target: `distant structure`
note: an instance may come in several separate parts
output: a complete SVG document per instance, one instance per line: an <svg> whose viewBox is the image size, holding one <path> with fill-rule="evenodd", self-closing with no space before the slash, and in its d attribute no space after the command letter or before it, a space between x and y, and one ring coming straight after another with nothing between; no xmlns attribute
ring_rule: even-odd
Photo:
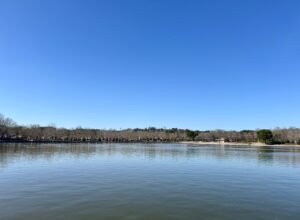
<svg viewBox="0 0 300 220"><path fill-rule="evenodd" d="M225 144L225 138L219 138L221 139L217 139L216 141L221 144Z"/></svg>

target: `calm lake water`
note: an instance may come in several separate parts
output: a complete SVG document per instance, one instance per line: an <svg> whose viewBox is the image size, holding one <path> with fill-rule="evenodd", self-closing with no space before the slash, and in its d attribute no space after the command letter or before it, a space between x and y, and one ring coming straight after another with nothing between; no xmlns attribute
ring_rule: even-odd
<svg viewBox="0 0 300 220"><path fill-rule="evenodd" d="M300 148L280 147L269 147L259 148L239 146L200 146L180 144L27 144L0 144L0 219L44 220L77 219L152 219L195 219L242 220L265 219L300 220Z"/></svg>

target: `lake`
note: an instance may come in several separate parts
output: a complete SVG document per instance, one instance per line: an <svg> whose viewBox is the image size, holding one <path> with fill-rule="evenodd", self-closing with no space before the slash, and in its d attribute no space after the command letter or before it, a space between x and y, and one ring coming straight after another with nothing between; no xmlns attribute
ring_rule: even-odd
<svg viewBox="0 0 300 220"><path fill-rule="evenodd" d="M43 220L78 219L86 220L103 219L175 219L228 220L278 219L287 220L300 220L300 148L286 147L258 147L205 145L169 144L0 144L0 220L16 219L29 220L39 219Z"/></svg>

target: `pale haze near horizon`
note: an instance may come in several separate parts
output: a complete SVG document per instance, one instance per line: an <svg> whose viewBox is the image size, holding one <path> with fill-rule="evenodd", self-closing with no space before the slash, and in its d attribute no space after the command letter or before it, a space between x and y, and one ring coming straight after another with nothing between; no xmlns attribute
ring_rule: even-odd
<svg viewBox="0 0 300 220"><path fill-rule="evenodd" d="M248 129L300 126L299 84L300 80L300 1L145 1L9 1L5 0L0 2L0 112L23 125L36 124L47 125L54 122L58 127L129 128L154 126L170 128L174 127L204 130L211 129Z"/></svg>

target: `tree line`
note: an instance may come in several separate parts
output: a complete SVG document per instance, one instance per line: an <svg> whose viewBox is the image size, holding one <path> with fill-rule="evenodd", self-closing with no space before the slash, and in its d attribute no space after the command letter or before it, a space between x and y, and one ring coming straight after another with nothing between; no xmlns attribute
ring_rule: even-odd
<svg viewBox="0 0 300 220"><path fill-rule="evenodd" d="M158 142L170 142L193 141L212 142L221 141L237 143L238 142L249 143L258 142L263 142L269 144L300 144L300 128L276 128L271 130L265 129L235 131L217 130L210 130L204 131L184 129L174 128L169 129L165 128L157 128L153 127L117 130L113 129L108 130L104 129L76 128L72 129L62 128L58 128L53 125L45 126L36 125L26 126L19 125L11 119L0 114L0 142L57 142L65 143L74 142L96 142L94 143L117 142L123 143L132 142L143 142L147 143Z"/></svg>

